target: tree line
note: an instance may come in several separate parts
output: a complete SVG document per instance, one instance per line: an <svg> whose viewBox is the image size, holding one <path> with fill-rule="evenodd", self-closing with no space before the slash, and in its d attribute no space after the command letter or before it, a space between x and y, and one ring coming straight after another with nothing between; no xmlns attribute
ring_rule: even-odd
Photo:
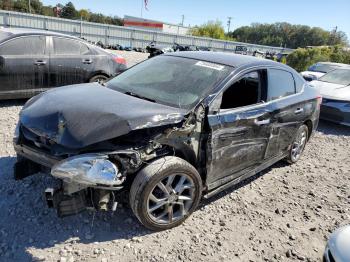
<svg viewBox="0 0 350 262"><path fill-rule="evenodd" d="M328 31L318 27L312 27L305 25L294 25L284 22L282 23L267 24L255 23L249 26L245 26L238 28L228 34L238 41L257 44L286 47L295 49L296 48L303 48L309 46L319 46L348 45L348 40L345 33L336 29Z"/></svg>
<svg viewBox="0 0 350 262"><path fill-rule="evenodd" d="M5 10L36 14L48 16L57 16L62 18L71 19L82 19L86 21L98 23L110 24L115 25L123 25L123 21L120 17L116 16L107 16L100 13L94 13L87 9L83 9L77 10L72 2L68 2L68 3L64 5L59 2L56 6L60 11L55 13L55 7L50 5L46 6L39 0L31 0L29 5L29 0L0 0L0 9Z"/></svg>
<svg viewBox="0 0 350 262"><path fill-rule="evenodd" d="M343 31L339 31L336 29L328 31L318 27L312 27L305 25L293 25L285 22L279 23L268 24L254 23L249 26L240 27L233 31L225 34L224 27L220 21L212 21L199 26L192 27L191 33L196 36L201 36L219 39L228 39L247 43L274 46L278 46L295 49L298 48L304 48L310 46L323 46L348 45L348 40L346 35Z"/></svg>

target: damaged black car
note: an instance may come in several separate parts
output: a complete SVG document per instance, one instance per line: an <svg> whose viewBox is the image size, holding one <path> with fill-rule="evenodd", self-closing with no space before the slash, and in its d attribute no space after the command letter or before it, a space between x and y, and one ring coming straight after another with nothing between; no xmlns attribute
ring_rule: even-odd
<svg viewBox="0 0 350 262"><path fill-rule="evenodd" d="M196 208L203 197L207 198L257 173L283 159L291 163L298 161L310 137L318 125L321 98L316 90L309 86L299 74L288 66L271 61L241 55L207 52L182 52L158 56L136 65L104 84L96 83L67 86L47 91L29 100L21 112L14 142L19 161L15 164L15 179L21 179L40 171L47 172L62 182L60 188L48 188L45 192L48 204L56 209L60 216L72 215L92 207L99 210L116 210L116 196L122 192L128 192L130 205L135 215L143 225L153 230L164 230L181 224Z"/></svg>

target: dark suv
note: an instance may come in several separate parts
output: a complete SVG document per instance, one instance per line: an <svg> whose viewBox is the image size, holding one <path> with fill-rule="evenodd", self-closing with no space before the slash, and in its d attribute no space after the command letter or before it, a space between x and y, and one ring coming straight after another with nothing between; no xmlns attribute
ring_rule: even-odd
<svg viewBox="0 0 350 262"><path fill-rule="evenodd" d="M48 91L29 100L22 110L15 140L15 148L19 158L14 170L17 180L43 169L64 182L60 188L47 188L46 193L49 206L55 207L61 216L74 214L92 206L101 210L115 210L115 195L127 190L131 207L138 219L147 227L154 230L161 230L179 225L195 210L202 196L209 197L249 177L283 159L291 163L298 161L308 140L318 124L321 99L317 91L307 85L304 79L290 67L274 62L247 56L208 52L178 52L149 59L122 73L102 86L98 83L69 86Z"/></svg>
<svg viewBox="0 0 350 262"><path fill-rule="evenodd" d="M126 69L126 63L124 58L105 51L78 38L53 32L27 29L0 29L0 99L27 98L54 87L72 84L100 81L105 81L109 78L114 76L119 72Z"/></svg>

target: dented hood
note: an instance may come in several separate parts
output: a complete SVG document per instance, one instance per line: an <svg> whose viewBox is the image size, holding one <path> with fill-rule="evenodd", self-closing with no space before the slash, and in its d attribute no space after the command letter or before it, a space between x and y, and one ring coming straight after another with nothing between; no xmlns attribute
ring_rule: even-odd
<svg viewBox="0 0 350 262"><path fill-rule="evenodd" d="M37 96L28 101L21 112L20 117L20 121L22 126L39 136L44 137L56 143L69 148L79 148L127 134L132 130L178 123L182 121L185 111L175 108L151 102L127 95L104 87L97 83L90 83L63 87L54 89Z"/></svg>

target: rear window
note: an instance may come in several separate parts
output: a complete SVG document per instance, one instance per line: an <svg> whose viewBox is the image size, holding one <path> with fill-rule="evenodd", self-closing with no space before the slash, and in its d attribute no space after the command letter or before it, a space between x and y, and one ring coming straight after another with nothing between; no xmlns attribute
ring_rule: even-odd
<svg viewBox="0 0 350 262"><path fill-rule="evenodd" d="M308 68L308 71L324 73L327 73L339 67L335 65L323 64L318 63L313 65Z"/></svg>
<svg viewBox="0 0 350 262"><path fill-rule="evenodd" d="M54 37L53 42L54 54L59 55L83 55L88 54L90 53L90 49L84 44L78 41L69 39L62 38L58 38Z"/></svg>
<svg viewBox="0 0 350 262"><path fill-rule="evenodd" d="M268 101L274 100L294 94L295 94L295 84L294 79L291 73L283 70L272 69L268 69Z"/></svg>
<svg viewBox="0 0 350 262"><path fill-rule="evenodd" d="M319 81L332 83L342 85L350 85L350 70L348 69L338 69L327 74L320 78Z"/></svg>
<svg viewBox="0 0 350 262"><path fill-rule="evenodd" d="M26 37L21 37L10 40L6 42L0 46L0 54L3 55L44 55L45 53L45 36L30 36Z"/></svg>

